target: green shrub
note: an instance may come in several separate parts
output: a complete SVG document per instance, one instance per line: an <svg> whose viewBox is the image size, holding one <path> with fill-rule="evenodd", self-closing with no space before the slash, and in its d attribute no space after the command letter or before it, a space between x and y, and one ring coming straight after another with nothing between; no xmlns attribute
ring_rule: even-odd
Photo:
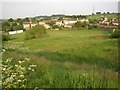
<svg viewBox="0 0 120 90"><path fill-rule="evenodd" d="M3 33L2 36L2 41L6 41L10 40L10 35L7 33Z"/></svg>
<svg viewBox="0 0 120 90"><path fill-rule="evenodd" d="M88 29L97 29L98 27L98 26L94 24L90 24L89 26L88 24Z"/></svg>
<svg viewBox="0 0 120 90"><path fill-rule="evenodd" d="M75 23L73 27L76 28L81 28L82 27L83 28L88 26L89 25L88 22L81 22L79 21Z"/></svg>
<svg viewBox="0 0 120 90"><path fill-rule="evenodd" d="M40 25L37 25L27 31L25 33L25 38L26 40L30 39L39 38L44 34L46 34L46 31L44 26Z"/></svg>
<svg viewBox="0 0 120 90"><path fill-rule="evenodd" d="M112 32L111 37L112 38L120 38L120 31L119 30L115 30L117 31Z"/></svg>
<svg viewBox="0 0 120 90"><path fill-rule="evenodd" d="M16 25L14 28L14 30L23 30L23 25Z"/></svg>

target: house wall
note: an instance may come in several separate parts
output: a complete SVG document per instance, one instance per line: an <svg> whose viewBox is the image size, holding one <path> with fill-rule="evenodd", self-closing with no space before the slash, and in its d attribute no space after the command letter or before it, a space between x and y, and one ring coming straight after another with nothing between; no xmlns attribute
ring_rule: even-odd
<svg viewBox="0 0 120 90"><path fill-rule="evenodd" d="M36 22L35 24L31 24L31 28L37 25Z"/></svg>
<svg viewBox="0 0 120 90"><path fill-rule="evenodd" d="M46 29L50 29L52 27L48 26L50 25L44 24L44 26Z"/></svg>
<svg viewBox="0 0 120 90"><path fill-rule="evenodd" d="M26 30L30 29L30 24L23 24L23 28Z"/></svg>

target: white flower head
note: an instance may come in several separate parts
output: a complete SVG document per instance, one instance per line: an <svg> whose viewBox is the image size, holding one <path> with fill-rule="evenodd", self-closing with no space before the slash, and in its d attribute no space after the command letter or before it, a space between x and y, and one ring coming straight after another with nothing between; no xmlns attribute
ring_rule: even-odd
<svg viewBox="0 0 120 90"><path fill-rule="evenodd" d="M21 82L21 80L16 80L19 82Z"/></svg>
<svg viewBox="0 0 120 90"><path fill-rule="evenodd" d="M22 78L26 77L23 75L18 76L21 78Z"/></svg>
<svg viewBox="0 0 120 90"><path fill-rule="evenodd" d="M17 62L21 64L22 62L23 61L19 61Z"/></svg>
<svg viewBox="0 0 120 90"><path fill-rule="evenodd" d="M31 60L29 58L25 58L26 62L27 61Z"/></svg>

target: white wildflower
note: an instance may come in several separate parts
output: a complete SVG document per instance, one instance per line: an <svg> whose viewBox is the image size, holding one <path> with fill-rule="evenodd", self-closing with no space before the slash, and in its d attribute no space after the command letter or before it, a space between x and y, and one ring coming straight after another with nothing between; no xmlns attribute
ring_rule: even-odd
<svg viewBox="0 0 120 90"><path fill-rule="evenodd" d="M23 62L21 61L17 61L21 64Z"/></svg>
<svg viewBox="0 0 120 90"><path fill-rule="evenodd" d="M15 74L11 76L13 77L13 78L17 76Z"/></svg>
<svg viewBox="0 0 120 90"><path fill-rule="evenodd" d="M6 83L11 82L15 79L12 77L10 77L6 79Z"/></svg>
<svg viewBox="0 0 120 90"><path fill-rule="evenodd" d="M3 71L7 70L5 69L7 68L3 68Z"/></svg>
<svg viewBox="0 0 120 90"><path fill-rule="evenodd" d="M21 78L22 78L26 77L23 75L18 76Z"/></svg>
<svg viewBox="0 0 120 90"><path fill-rule="evenodd" d="M17 67L19 66L15 64L15 67Z"/></svg>
<svg viewBox="0 0 120 90"><path fill-rule="evenodd" d="M31 70L34 71L34 69Z"/></svg>
<svg viewBox="0 0 120 90"><path fill-rule="evenodd" d="M19 82L21 82L21 80L16 80Z"/></svg>
<svg viewBox="0 0 120 90"><path fill-rule="evenodd" d="M29 70L31 70L30 66L28 69Z"/></svg>
<svg viewBox="0 0 120 90"><path fill-rule="evenodd" d="M27 61L31 60L29 58L25 58L26 62Z"/></svg>
<svg viewBox="0 0 120 90"><path fill-rule="evenodd" d="M7 50L3 49L2 48L2 52L5 52Z"/></svg>

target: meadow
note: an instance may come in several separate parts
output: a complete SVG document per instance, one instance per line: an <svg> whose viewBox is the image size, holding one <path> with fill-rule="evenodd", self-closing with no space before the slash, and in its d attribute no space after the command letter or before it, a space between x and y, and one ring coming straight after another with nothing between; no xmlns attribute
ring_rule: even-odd
<svg viewBox="0 0 120 90"><path fill-rule="evenodd" d="M51 88L117 88L118 86L118 46L117 39L115 39L109 38L110 32L106 31L96 30L62 30L58 31L52 30L48 30L46 35L42 36L44 37L28 40L24 40L24 33L15 35L11 35L11 40L3 42L3 48L6 50L3 55L3 61L7 59L8 58L13 58L14 62L25 58L29 58L30 62L29 63L38 65L35 71L36 72L31 72L29 76L27 78L28 82L27 87Z"/></svg>

